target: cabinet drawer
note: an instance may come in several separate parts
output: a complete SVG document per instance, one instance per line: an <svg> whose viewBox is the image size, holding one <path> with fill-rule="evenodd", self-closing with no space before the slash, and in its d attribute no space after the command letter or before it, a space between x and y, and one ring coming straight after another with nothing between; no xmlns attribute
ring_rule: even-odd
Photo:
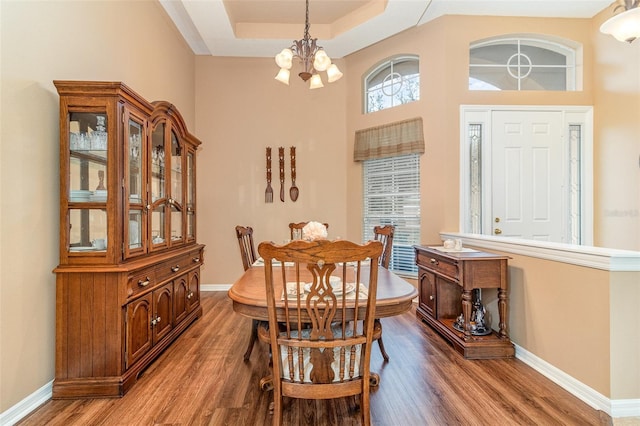
<svg viewBox="0 0 640 426"><path fill-rule="evenodd" d="M183 255L167 261L165 261L159 264L158 265L155 270L156 277L158 281L163 281L172 277L178 275L187 269L187 267L191 266L192 261L190 255Z"/></svg>
<svg viewBox="0 0 640 426"><path fill-rule="evenodd" d="M417 264L435 272L449 277L457 281L459 277L459 271L458 264L446 258L429 253L418 252L417 257Z"/></svg>
<svg viewBox="0 0 640 426"><path fill-rule="evenodd" d="M202 250L194 250L189 253L188 264L190 266L194 266L196 265L201 266L203 263L203 254ZM187 266L187 264L184 265Z"/></svg>
<svg viewBox="0 0 640 426"><path fill-rule="evenodd" d="M156 278L155 270L153 268L149 268L142 271L136 273L129 276L127 288L127 297L131 297L136 295L154 286L158 282Z"/></svg>

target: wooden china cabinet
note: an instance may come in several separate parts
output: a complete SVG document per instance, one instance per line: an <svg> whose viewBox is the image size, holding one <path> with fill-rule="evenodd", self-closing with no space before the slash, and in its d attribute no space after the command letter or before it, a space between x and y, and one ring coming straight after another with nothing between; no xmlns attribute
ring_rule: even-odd
<svg viewBox="0 0 640 426"><path fill-rule="evenodd" d="M201 142L189 133L179 112L168 102L148 102L121 82L54 81L60 97L60 263L56 269L56 354L53 398L121 397L135 382L139 373L146 367L194 321L202 315L199 295L204 246L196 242L196 151Z"/></svg>

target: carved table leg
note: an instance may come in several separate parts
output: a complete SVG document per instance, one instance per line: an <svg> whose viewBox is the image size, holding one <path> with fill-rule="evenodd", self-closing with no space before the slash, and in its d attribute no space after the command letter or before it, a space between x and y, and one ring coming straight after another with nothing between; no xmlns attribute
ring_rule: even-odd
<svg viewBox="0 0 640 426"><path fill-rule="evenodd" d="M472 311L472 294L471 290L463 290L462 295L462 307L464 319L464 340L471 340L470 322Z"/></svg>
<svg viewBox="0 0 640 426"><path fill-rule="evenodd" d="M498 291L498 296L499 326L499 334L500 338L508 339L506 328L506 321L507 299L507 290L500 288Z"/></svg>

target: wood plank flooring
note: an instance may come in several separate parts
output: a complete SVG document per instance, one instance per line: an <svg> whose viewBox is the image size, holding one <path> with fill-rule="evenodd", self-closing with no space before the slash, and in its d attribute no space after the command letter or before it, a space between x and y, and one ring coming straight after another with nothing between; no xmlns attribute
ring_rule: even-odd
<svg viewBox="0 0 640 426"><path fill-rule="evenodd" d="M385 365L376 344L372 350L372 371L380 373L381 385L373 390L371 398L372 423L376 425L611 425L611 419L605 413L593 409L517 359L469 361L464 359L430 328L416 319L413 310L400 316L383 320L385 346L392 360ZM262 342L256 346L249 362L245 363L242 356L246 347L251 321L233 312L232 305L225 292L209 292L202 295L204 315L189 328L140 376L138 381L122 399L50 400L20 422L21 426L46 425L269 425L272 420L268 408L273 393L259 390L259 379L268 374L268 348ZM285 423L289 425L358 425L358 415L352 398L323 401L292 400L285 408Z"/></svg>

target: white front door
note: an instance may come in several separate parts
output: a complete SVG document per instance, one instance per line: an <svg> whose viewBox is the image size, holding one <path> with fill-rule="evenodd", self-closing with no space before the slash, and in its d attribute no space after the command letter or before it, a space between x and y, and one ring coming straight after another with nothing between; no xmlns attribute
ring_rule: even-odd
<svg viewBox="0 0 640 426"><path fill-rule="evenodd" d="M492 175L491 184L492 198L491 211L492 233L496 235L546 241L563 241L563 172L565 161L563 157L563 119L561 111L493 111L491 119L491 132L492 148L491 169Z"/></svg>

